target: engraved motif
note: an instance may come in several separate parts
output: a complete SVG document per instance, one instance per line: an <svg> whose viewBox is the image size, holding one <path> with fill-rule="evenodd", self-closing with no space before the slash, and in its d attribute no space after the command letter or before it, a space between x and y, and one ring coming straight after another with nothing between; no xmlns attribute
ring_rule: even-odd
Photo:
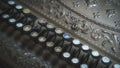
<svg viewBox="0 0 120 68"><path fill-rule="evenodd" d="M92 38L97 41L98 39L99 41L102 37L102 33L101 35L102 30L100 29L93 29L91 34L91 38Z"/></svg>
<svg viewBox="0 0 120 68"><path fill-rule="evenodd" d="M120 52L119 46L118 42L119 43L117 35L116 35L113 33L109 33L105 31L103 32L104 38L105 39L102 43L102 45L105 46L106 44L110 44L112 46L111 48L115 54L115 52Z"/></svg>
<svg viewBox="0 0 120 68"><path fill-rule="evenodd" d="M86 34L90 33L90 28L86 21L84 19L82 22L81 20L80 26L79 24L80 29L82 32L82 33Z"/></svg>
<svg viewBox="0 0 120 68"><path fill-rule="evenodd" d="M33 25L33 29L40 29L41 28L39 23L39 19L37 19Z"/></svg>
<svg viewBox="0 0 120 68"><path fill-rule="evenodd" d="M113 0L106 0L106 4L110 4L110 6L113 2Z"/></svg>
<svg viewBox="0 0 120 68"><path fill-rule="evenodd" d="M66 14L66 16L69 16L67 17L71 16L72 11L71 13L71 11L67 11Z"/></svg>
<svg viewBox="0 0 120 68"><path fill-rule="evenodd" d="M80 2L79 1L75 1L74 3L73 1L73 7L80 7Z"/></svg>
<svg viewBox="0 0 120 68"><path fill-rule="evenodd" d="M115 42L114 43L116 48L114 52L119 52L120 54L120 41L117 35L113 34L113 39Z"/></svg>
<svg viewBox="0 0 120 68"><path fill-rule="evenodd" d="M115 9L108 9L107 8L106 13L109 18L115 16L116 14L116 13Z"/></svg>
<svg viewBox="0 0 120 68"><path fill-rule="evenodd" d="M100 13L98 12L94 12L93 15L94 18L99 18L100 17Z"/></svg>
<svg viewBox="0 0 120 68"><path fill-rule="evenodd" d="M57 12L58 12L56 15L57 18L61 18L65 16L65 11L64 10L59 8Z"/></svg>
<svg viewBox="0 0 120 68"><path fill-rule="evenodd" d="M74 30L78 30L79 28L77 24L76 23L72 23L74 24L71 24L71 29Z"/></svg>
<svg viewBox="0 0 120 68"><path fill-rule="evenodd" d="M91 33L91 38L92 38L97 41L102 40L101 45L103 46L110 51L111 51L115 54L116 54L120 53L120 41L118 37L120 36L118 34L118 36L114 34L116 33L110 33L102 29L96 29L92 27L91 27L93 31Z"/></svg>
<svg viewBox="0 0 120 68"><path fill-rule="evenodd" d="M113 33L110 33L101 29L93 29L92 34L91 32L91 37L95 40L103 40L101 45L105 47L110 48L110 50L113 50L111 51L115 53L119 52L120 54L120 48L119 43L120 43L118 39L118 36Z"/></svg>
<svg viewBox="0 0 120 68"><path fill-rule="evenodd" d="M114 22L116 27L119 28L120 28L120 20L118 21L116 21Z"/></svg>
<svg viewBox="0 0 120 68"><path fill-rule="evenodd" d="M98 0L86 0L80 1L82 0L79 0L80 4L80 7L76 8L78 9L73 8L72 9L70 4L67 4L67 1L61 0L59 1L57 1L65 5L66 6L68 6L65 8L68 8L74 12L75 13L79 15L79 16L84 15L84 17L85 17L92 20L93 21L95 22L92 22L104 28L112 30L118 32L119 31L120 33L119 29L120 30L119 28L115 28L115 24L112 22L116 19L117 20L119 20L119 16L120 16L118 12L119 12L119 6L118 7L117 2L119 4L119 1L111 0L106 0L105 3L101 3L104 1ZM94 8L88 8L90 7L90 3L91 4L96 6L91 6ZM105 6L106 1L107 2L111 4L111 5L106 4ZM85 1L86 5L87 3L87 6L85 5L83 1ZM74 0L70 1L72 3L75 1L72 1ZM80 3L82 2L83 2L83 3ZM99 5L98 3L99 1ZM118 9L116 9L117 7ZM94 18L91 18L92 17ZM109 18L106 18L107 17ZM112 24L114 25L111 25Z"/></svg>
<svg viewBox="0 0 120 68"><path fill-rule="evenodd" d="M87 4L88 7L96 7L97 5L97 1L95 0L85 0Z"/></svg>
<svg viewBox="0 0 120 68"><path fill-rule="evenodd" d="M120 1L118 0L119 1L115 4L118 6L120 6Z"/></svg>
<svg viewBox="0 0 120 68"><path fill-rule="evenodd" d="M49 0L51 1L49 2L54 4L55 2L55 0Z"/></svg>

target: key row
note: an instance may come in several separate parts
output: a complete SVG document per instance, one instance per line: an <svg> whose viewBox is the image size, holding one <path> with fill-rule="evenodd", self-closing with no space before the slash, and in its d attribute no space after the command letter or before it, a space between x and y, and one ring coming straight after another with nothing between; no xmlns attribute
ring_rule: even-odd
<svg viewBox="0 0 120 68"><path fill-rule="evenodd" d="M77 39L73 38L71 34L67 33L66 33L60 28L56 28L53 24L48 22L47 20L43 19L37 19L36 21L36 17L31 14L29 9L24 9L23 6L15 4L15 2L13 1L8 1L7 3L13 7L15 8L9 10L16 10L16 12L6 12L2 13L1 18L1 22L3 23L8 22L8 24L13 26L18 30L19 30L23 33L27 34L37 43L42 44L43 47L48 49L54 52L59 56L60 56L66 61L70 63L71 63L77 67L86 68L84 67L97 68L109 68L110 64L111 64L111 60L107 57L105 56L101 56L98 51L95 51L89 48L89 46L87 45L82 44L79 39ZM119 64L115 64L111 66L114 68L119 68L120 66ZM32 20L28 18L31 16L32 18ZM17 16L16 18L16 15L13 14L18 14ZM24 15L23 16L19 15L20 14ZM33 25L34 23L38 25ZM17 12L19 13L16 13Z"/></svg>

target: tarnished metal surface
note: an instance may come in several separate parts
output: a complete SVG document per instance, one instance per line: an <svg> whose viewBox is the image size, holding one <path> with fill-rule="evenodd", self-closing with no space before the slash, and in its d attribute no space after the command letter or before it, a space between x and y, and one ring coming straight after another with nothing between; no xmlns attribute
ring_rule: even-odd
<svg viewBox="0 0 120 68"><path fill-rule="evenodd" d="M51 67L50 63L46 61L45 62L43 58L39 56L40 57L36 57L36 55L34 53L30 52L27 50L21 49L21 43L20 42L16 42L13 38L14 37L10 37L8 36L4 33L0 32L0 57L6 61L8 61L6 62L11 64L9 65L14 66L11 68L43 68L41 67L48 68L54 68L52 67Z"/></svg>
<svg viewBox="0 0 120 68"><path fill-rule="evenodd" d="M120 14L119 12L120 8L119 10L120 5L120 1L118 0L73 0L69 1L65 0L59 0L64 4L66 4L64 5L71 9L75 12L85 16L86 17L95 21L97 21L95 22L101 24L102 28L104 26L106 26L107 29L110 29L107 27L113 28L111 29L116 29L120 30L120 23L118 23L119 21Z"/></svg>
<svg viewBox="0 0 120 68"><path fill-rule="evenodd" d="M98 50L105 55L107 55L113 58L113 57L120 60L120 31L119 24L120 26L119 19L119 1L115 0L115 1L110 0L106 0L104 3L104 0L69 0L71 1L65 0L30 0L20 0L21 2L22 3L31 9L32 9L35 14L39 16L39 14L41 14L50 19L54 21L53 23L57 24L64 28L66 31L70 32L77 37L78 37L84 42L88 44L93 48Z"/></svg>
<svg viewBox="0 0 120 68"><path fill-rule="evenodd" d="M0 6L0 31L6 32L4 33L0 32L0 58L2 58L12 62L7 62L13 64L9 64L15 66L14 68L77 68L83 63L89 64L87 65L94 68L102 68L108 66L111 68L117 63L119 64L120 62L120 36L119 7L119 3L120 1L116 0L105 0L107 1L101 0L48 0L24 0L8 1L4 0L3 3L1 1L0 4L3 6ZM64 51L69 52L71 52L66 55ZM93 66L91 65L96 64ZM59 29L61 30L56 30ZM65 58L68 57L70 58ZM103 63L105 62L106 64Z"/></svg>

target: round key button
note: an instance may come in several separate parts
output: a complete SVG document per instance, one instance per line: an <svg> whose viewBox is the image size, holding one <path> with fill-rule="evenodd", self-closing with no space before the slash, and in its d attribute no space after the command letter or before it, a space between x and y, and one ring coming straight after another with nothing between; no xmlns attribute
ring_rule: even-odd
<svg viewBox="0 0 120 68"><path fill-rule="evenodd" d="M10 17L9 16L8 14L4 14L3 13L2 18L6 19Z"/></svg>
<svg viewBox="0 0 120 68"><path fill-rule="evenodd" d="M71 34L67 33L63 34L63 37L66 39L70 39L71 38Z"/></svg>
<svg viewBox="0 0 120 68"><path fill-rule="evenodd" d="M64 58L69 58L71 56L69 52L64 52L63 55Z"/></svg>
<svg viewBox="0 0 120 68"><path fill-rule="evenodd" d="M120 64L115 64L114 63L113 68L120 68Z"/></svg>
<svg viewBox="0 0 120 68"><path fill-rule="evenodd" d="M88 68L88 65L86 64L81 64L80 68Z"/></svg>
<svg viewBox="0 0 120 68"><path fill-rule="evenodd" d="M12 18L11 19L10 17L9 22L12 24L16 22L16 19Z"/></svg>
<svg viewBox="0 0 120 68"><path fill-rule="evenodd" d="M32 28L32 26L30 25L25 25L23 28L23 30L27 32L31 30Z"/></svg>
<svg viewBox="0 0 120 68"><path fill-rule="evenodd" d="M16 27L21 28L19 27L23 27L23 24L22 23L18 23L17 22Z"/></svg>
<svg viewBox="0 0 120 68"><path fill-rule="evenodd" d="M110 59L107 57L102 57L102 62L106 64L109 63L110 63Z"/></svg>
<svg viewBox="0 0 120 68"><path fill-rule="evenodd" d="M92 51L92 56L97 57L100 55L98 51Z"/></svg>
<svg viewBox="0 0 120 68"><path fill-rule="evenodd" d="M23 6L21 5L16 5L15 8L19 10L23 8Z"/></svg>
<svg viewBox="0 0 120 68"><path fill-rule="evenodd" d="M80 44L80 40L79 39L75 39L71 42L73 42L73 44L78 45Z"/></svg>
<svg viewBox="0 0 120 68"><path fill-rule="evenodd" d="M16 3L13 1L8 1L9 6L10 5L14 5Z"/></svg>
<svg viewBox="0 0 120 68"><path fill-rule="evenodd" d="M72 58L71 61L74 65L75 64L79 63L79 59L77 58Z"/></svg>
<svg viewBox="0 0 120 68"><path fill-rule="evenodd" d="M89 50L89 46L85 45L83 45L82 48L84 51L88 51Z"/></svg>

